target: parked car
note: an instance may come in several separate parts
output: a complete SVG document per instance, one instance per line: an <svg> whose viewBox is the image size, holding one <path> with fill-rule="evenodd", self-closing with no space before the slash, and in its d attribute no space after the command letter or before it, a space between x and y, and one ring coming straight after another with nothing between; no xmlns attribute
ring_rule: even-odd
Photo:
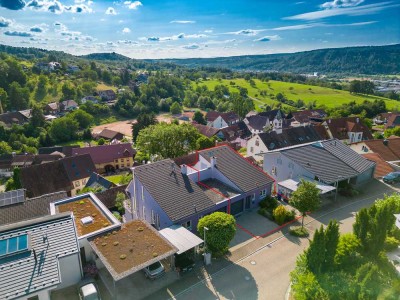
<svg viewBox="0 0 400 300"><path fill-rule="evenodd" d="M101 300L101 298L98 287L94 280L89 280L81 283L79 286L78 292L80 300Z"/></svg>
<svg viewBox="0 0 400 300"><path fill-rule="evenodd" d="M181 274L182 274L192 270L195 266L195 262L192 256L186 252L179 255L177 254L175 254L175 266L180 275Z"/></svg>
<svg viewBox="0 0 400 300"><path fill-rule="evenodd" d="M400 172L392 172L388 174L383 177L383 181L386 183L392 184L396 182L400 182Z"/></svg>
<svg viewBox="0 0 400 300"><path fill-rule="evenodd" d="M160 277L164 275L165 273L165 269L161 262L157 261L159 262L154 263L151 265L143 269L144 272L146 277L150 279L155 279Z"/></svg>

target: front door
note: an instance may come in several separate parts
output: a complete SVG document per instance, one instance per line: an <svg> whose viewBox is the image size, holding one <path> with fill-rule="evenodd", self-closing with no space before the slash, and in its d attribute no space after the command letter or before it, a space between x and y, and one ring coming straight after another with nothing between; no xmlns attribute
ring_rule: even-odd
<svg viewBox="0 0 400 300"><path fill-rule="evenodd" d="M245 208L246 210L250 209L251 205L251 196L247 196L245 199Z"/></svg>

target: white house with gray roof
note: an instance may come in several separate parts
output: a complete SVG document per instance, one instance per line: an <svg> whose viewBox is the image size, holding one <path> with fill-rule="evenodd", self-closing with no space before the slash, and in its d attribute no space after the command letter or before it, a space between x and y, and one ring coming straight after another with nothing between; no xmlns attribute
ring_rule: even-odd
<svg viewBox="0 0 400 300"><path fill-rule="evenodd" d="M81 280L82 272L76 229L73 218L70 212L43 217L0 227L0 299L50 299L50 291L74 285Z"/></svg>

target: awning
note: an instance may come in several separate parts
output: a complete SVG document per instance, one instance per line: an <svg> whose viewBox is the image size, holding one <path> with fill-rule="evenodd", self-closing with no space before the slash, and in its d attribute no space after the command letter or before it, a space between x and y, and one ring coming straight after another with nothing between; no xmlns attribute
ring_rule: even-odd
<svg viewBox="0 0 400 300"><path fill-rule="evenodd" d="M203 243L203 240L185 228L179 225L173 225L173 226L160 230L159 233L166 238L169 242L175 246L178 250L177 254L180 254L199 245L199 244Z"/></svg>
<svg viewBox="0 0 400 300"><path fill-rule="evenodd" d="M321 191L321 195L327 193L336 189L335 187L307 178L296 178L294 179L289 179L279 182L278 183L279 186L283 187L292 191L296 191L300 183L300 179L311 182L315 183L317 188Z"/></svg>

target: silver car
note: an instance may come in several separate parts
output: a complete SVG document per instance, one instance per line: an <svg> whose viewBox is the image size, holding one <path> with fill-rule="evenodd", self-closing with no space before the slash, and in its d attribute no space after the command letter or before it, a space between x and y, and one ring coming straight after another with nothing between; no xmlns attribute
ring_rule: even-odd
<svg viewBox="0 0 400 300"><path fill-rule="evenodd" d="M164 275L165 273L165 269L161 262L157 261L159 262L154 263L151 265L143 269L144 272L146 277L150 279L155 279L160 277Z"/></svg>

